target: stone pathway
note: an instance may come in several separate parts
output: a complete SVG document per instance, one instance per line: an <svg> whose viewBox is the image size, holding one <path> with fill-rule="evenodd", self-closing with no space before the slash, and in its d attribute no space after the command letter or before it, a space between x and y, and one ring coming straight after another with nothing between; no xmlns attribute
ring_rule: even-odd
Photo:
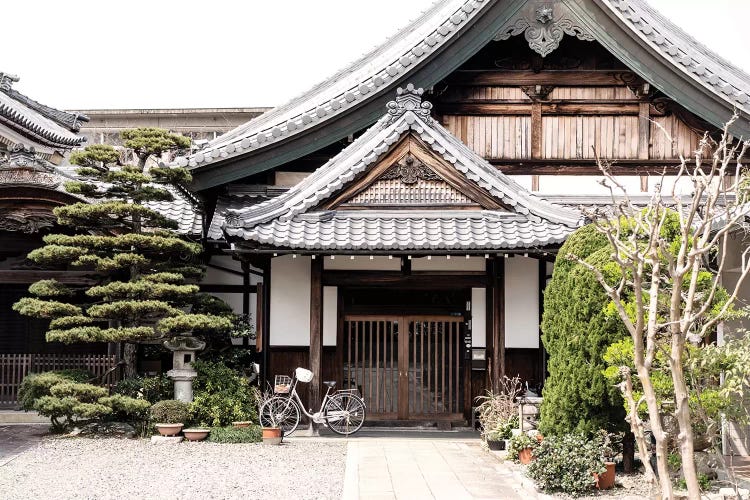
<svg viewBox="0 0 750 500"><path fill-rule="evenodd" d="M37 445L48 430L48 424L34 425L28 425L15 424L11 425L0 425L0 467L4 466L25 450Z"/></svg>
<svg viewBox="0 0 750 500"><path fill-rule="evenodd" d="M518 484L511 471L495 458L480 448L479 439L410 439L387 437L353 439L349 441L343 499L347 500L402 499L448 499L452 500L471 499L528 499L532 496Z"/></svg>

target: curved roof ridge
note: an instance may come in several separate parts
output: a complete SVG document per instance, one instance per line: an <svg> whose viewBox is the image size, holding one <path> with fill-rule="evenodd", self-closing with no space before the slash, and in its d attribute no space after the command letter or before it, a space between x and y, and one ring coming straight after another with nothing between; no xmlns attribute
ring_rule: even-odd
<svg viewBox="0 0 750 500"><path fill-rule="evenodd" d="M196 167L200 164L228 157L245 150L251 150L279 140L288 135L315 125L322 120L341 113L359 102L378 93L392 81L402 76L409 68L417 66L446 42L470 19L477 15L484 6L492 4L491 0L450 0L436 2L413 22L380 45L322 82L284 104L279 106L209 142L206 148L186 158L177 158L176 163L182 166Z"/></svg>

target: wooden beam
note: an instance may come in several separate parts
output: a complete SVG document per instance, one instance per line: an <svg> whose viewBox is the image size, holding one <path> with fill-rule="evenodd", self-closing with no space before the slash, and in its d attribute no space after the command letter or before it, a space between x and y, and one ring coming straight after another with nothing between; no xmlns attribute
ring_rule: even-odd
<svg viewBox="0 0 750 500"><path fill-rule="evenodd" d="M594 159L526 159L522 160L499 158L487 158L487 161L506 174L517 175L555 175L559 174L568 175L597 175L601 172ZM612 172L617 175L659 175L666 169L667 173L676 172L680 165L680 161L671 159L656 160L622 159L614 159L611 166Z"/></svg>
<svg viewBox="0 0 750 500"><path fill-rule="evenodd" d="M256 285L243 285L221 284L210 284L198 283L200 291L210 293L245 293L249 294L257 291ZM247 313L245 311L244 302L245 300L243 296L243 314L247 314L249 313L249 308Z"/></svg>
<svg viewBox="0 0 750 500"><path fill-rule="evenodd" d="M639 103L625 101L621 103L613 103L601 104L589 102L550 102L538 103L541 107L541 111L546 114L559 115L598 116L639 116ZM441 113L448 115L527 115L533 115L535 103L442 103L439 108Z"/></svg>
<svg viewBox="0 0 750 500"><path fill-rule="evenodd" d="M529 70L498 70L494 71L482 70L458 70L447 78L448 85L487 86L552 85L557 86L608 86L613 85L622 86L635 83L640 79L633 73L628 71L594 70L583 71L551 70L545 70L537 73Z"/></svg>
<svg viewBox="0 0 750 500"><path fill-rule="evenodd" d="M310 369L313 373L313 379L309 385L310 404L318 405L321 400L322 376L323 371L322 367L323 355L322 357L323 345L323 287L322 283L323 267L323 259L311 259L310 321L310 338L309 357Z"/></svg>
<svg viewBox="0 0 750 500"><path fill-rule="evenodd" d="M475 273L451 274L423 273L414 272L410 275L405 275L398 271L327 271L323 274L322 281L323 286L358 286L381 287L409 287L413 289L448 289L482 287L486 286L487 281L484 272Z"/></svg>

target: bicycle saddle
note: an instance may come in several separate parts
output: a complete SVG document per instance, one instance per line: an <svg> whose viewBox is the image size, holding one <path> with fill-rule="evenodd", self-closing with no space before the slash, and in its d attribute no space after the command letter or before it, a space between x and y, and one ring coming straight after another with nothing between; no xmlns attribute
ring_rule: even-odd
<svg viewBox="0 0 750 500"><path fill-rule="evenodd" d="M336 383L336 381L324 381L323 384L328 387L331 388L335 387Z"/></svg>

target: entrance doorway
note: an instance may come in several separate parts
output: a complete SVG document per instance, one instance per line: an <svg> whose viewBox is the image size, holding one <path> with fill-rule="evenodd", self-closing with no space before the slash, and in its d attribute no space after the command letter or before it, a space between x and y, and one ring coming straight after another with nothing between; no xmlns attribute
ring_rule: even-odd
<svg viewBox="0 0 750 500"><path fill-rule="evenodd" d="M369 415L376 419L421 420L460 420L464 418L464 395L467 365L464 361L465 323L463 315L358 315L345 315L343 319L343 379L345 388L357 388L366 400Z"/></svg>

